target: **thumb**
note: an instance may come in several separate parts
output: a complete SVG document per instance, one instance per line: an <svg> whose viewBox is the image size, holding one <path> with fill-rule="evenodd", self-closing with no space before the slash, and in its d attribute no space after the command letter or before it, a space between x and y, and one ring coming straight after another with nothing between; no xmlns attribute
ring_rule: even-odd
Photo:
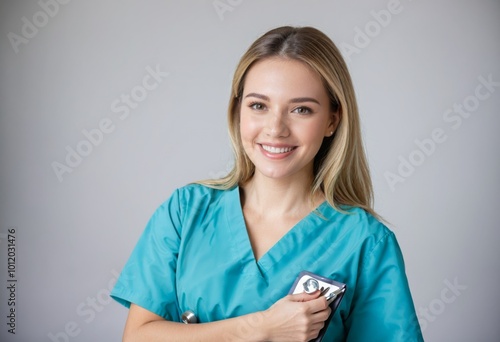
<svg viewBox="0 0 500 342"><path fill-rule="evenodd" d="M294 294L293 294L289 296L290 300L294 302L304 302L309 301L315 299L319 297L320 291L318 290L314 292L310 294L309 294L305 292Z"/></svg>

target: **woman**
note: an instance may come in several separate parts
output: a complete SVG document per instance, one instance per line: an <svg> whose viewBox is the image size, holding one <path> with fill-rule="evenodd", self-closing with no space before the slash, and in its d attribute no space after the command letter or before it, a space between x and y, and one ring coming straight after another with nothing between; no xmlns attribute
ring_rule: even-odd
<svg viewBox="0 0 500 342"><path fill-rule="evenodd" d="M112 293L113 298L130 308L123 341L309 341L317 336L332 311L321 293L287 295L296 276L304 270L347 284L345 295L329 324L323 341L418 341L422 339L405 273L402 255L393 233L379 221L372 207L372 187L362 143L357 106L350 76L341 55L329 38L314 28L281 27L267 32L253 44L241 59L234 76L228 114L230 135L235 155L235 167L225 178L200 182L178 189L153 215L122 273ZM180 315L190 309L200 324L182 324Z"/></svg>

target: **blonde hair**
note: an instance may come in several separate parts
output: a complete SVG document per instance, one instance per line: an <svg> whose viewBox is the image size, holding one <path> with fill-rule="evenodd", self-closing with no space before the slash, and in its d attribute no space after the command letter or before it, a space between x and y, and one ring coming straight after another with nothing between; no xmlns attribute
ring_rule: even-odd
<svg viewBox="0 0 500 342"><path fill-rule="evenodd" d="M240 103L246 75L254 63L265 58L280 57L297 60L306 64L320 75L329 96L332 111L339 112L340 122L333 136L325 138L314 160L314 179L311 190L311 195L322 191L330 205L338 210L342 210L342 206L362 208L377 217L373 209L373 191L367 162L362 142L359 115L353 85L347 67L337 47L323 32L311 27L296 27L284 26L269 31L256 40L242 57L236 69L232 83L232 92L229 103L228 113L229 133L235 157L235 164L231 171L223 178L200 181L199 183L216 189L229 189L241 184L245 184L254 175L255 167L244 151L240 137L239 120Z"/></svg>

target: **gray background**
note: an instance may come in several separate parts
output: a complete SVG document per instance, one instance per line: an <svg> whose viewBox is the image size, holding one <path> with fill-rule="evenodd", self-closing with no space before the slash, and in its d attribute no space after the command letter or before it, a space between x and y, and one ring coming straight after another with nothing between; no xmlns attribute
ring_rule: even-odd
<svg viewBox="0 0 500 342"><path fill-rule="evenodd" d="M500 337L499 274L499 160L497 148L500 142L500 87L495 86L488 99L473 101L480 75L500 83L500 1L401 1L398 10L384 26L378 25L372 12L387 9L393 1L229 1L73 1L63 5L44 23L39 2L3 0L0 5L0 192L0 261L0 340L5 341L120 341L127 310L107 298L109 284L122 268L152 212L177 187L194 180L222 175L230 165L231 155L226 129L226 108L232 74L240 56L254 39L269 29L284 24L317 26L340 46L363 46L354 54L344 49L356 88L362 119L364 136L376 192L376 210L390 222L403 250L415 302L427 341L498 341ZM60 182L53 169L52 162L66 163L67 146L74 148L86 138L81 131L96 129L106 117L114 126L71 173L64 173ZM16 228L17 258L16 336L7 333L7 229ZM157 68L170 74L145 95L124 121L110 109L114 101L141 85L147 67ZM478 107L456 128L442 117L446 111L465 101ZM420 164L392 189L385 177L388 172L397 173L400 157ZM14 49L8 38L9 33L22 35L23 17L40 24L38 32ZM420 161L417 140L429 139L436 128L448 137ZM359 31L372 34L365 46L360 45ZM226 11L219 14L213 4L226 4ZM64 337L61 332L67 329L73 336ZM449 284L460 284L451 290Z"/></svg>

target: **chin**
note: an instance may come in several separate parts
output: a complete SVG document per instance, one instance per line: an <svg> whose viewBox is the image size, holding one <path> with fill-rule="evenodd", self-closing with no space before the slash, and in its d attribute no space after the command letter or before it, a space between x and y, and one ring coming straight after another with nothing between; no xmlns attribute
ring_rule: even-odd
<svg viewBox="0 0 500 342"><path fill-rule="evenodd" d="M298 172L295 172L291 170L268 169L263 170L263 169L256 168L256 172L269 179L277 180L289 178L295 175L298 175Z"/></svg>

